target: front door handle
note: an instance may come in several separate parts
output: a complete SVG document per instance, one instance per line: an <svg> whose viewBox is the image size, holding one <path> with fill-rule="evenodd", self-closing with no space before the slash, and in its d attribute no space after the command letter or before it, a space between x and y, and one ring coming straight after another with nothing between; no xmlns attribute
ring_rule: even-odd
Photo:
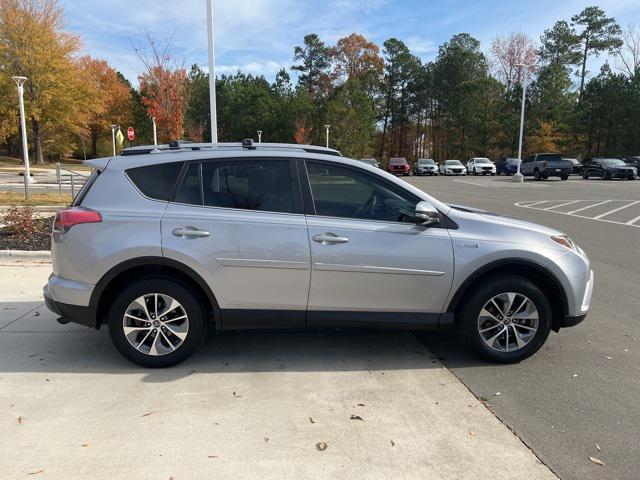
<svg viewBox="0 0 640 480"><path fill-rule="evenodd" d="M207 231L199 229L195 227L189 226L184 226L186 227L177 228L172 231L172 234L175 236L185 238L194 238L207 237L211 234Z"/></svg>
<svg viewBox="0 0 640 480"><path fill-rule="evenodd" d="M349 238L345 237L338 236L332 233L325 233L321 234L317 234L312 237L315 242L321 243L324 245L336 243L336 244L345 243L349 242Z"/></svg>

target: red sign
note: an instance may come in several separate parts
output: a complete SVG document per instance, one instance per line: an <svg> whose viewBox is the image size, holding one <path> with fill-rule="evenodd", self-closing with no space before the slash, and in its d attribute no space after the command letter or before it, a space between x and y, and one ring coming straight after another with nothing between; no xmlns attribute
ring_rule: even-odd
<svg viewBox="0 0 640 480"><path fill-rule="evenodd" d="M135 137L134 132L134 131L133 127L128 127L127 132L127 134L129 141L133 141Z"/></svg>

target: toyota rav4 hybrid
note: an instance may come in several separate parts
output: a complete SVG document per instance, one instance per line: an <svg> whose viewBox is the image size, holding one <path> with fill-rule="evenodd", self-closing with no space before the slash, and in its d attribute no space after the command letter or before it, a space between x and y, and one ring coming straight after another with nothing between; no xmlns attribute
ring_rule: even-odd
<svg viewBox="0 0 640 480"><path fill-rule="evenodd" d="M47 306L61 317L59 323L74 322L96 328L107 326L114 344L126 358L146 367L172 366L194 353L210 327L220 330L275 328L370 327L436 330L454 326L477 355L494 362L514 362L527 358L541 347L551 331L574 325L588 314L594 281L590 263L583 250L557 230L471 208L445 204L388 173L325 148L274 144L254 144L249 140L239 144L186 144L126 149L123 156L87 161L94 171L70 207L56 214L52 236L53 272L43 290Z"/></svg>

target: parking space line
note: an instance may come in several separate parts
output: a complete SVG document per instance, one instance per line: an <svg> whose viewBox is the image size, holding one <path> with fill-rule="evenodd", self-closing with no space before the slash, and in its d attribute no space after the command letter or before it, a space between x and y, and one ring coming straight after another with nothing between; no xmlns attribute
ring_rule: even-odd
<svg viewBox="0 0 640 480"><path fill-rule="evenodd" d="M640 204L640 201L627 199L621 200L616 200L610 199L593 204L568 212L553 210L553 208L572 203L564 200L556 200L534 201L536 202L527 201L515 202L514 205L523 208L529 208L533 210L544 211L551 213L565 215L590 220L640 228L640 215L628 221L608 220L605 216L625 209L635 205ZM594 217L583 215L576 213L610 202L624 202L627 204ZM550 207L540 208L539 205L549 202L557 202L559 201L564 203ZM572 202L591 202L595 200L577 200Z"/></svg>
<svg viewBox="0 0 640 480"><path fill-rule="evenodd" d="M640 201L634 201L626 205L607 212L606 212L595 217L592 218L596 220L599 219L603 217L619 211L625 209L629 207L637 204L640 203Z"/></svg>
<svg viewBox="0 0 640 480"><path fill-rule="evenodd" d="M613 200L606 200L592 205L591 205L581 208L568 212L565 213L569 214L574 214L597 206L602 205L611 201Z"/></svg>
<svg viewBox="0 0 640 480"><path fill-rule="evenodd" d="M636 226L635 223L635 222L640 221L640 216L637 217L633 219L628 222L626 222L626 225Z"/></svg>
<svg viewBox="0 0 640 480"><path fill-rule="evenodd" d="M572 204L574 204L581 201L582 200L576 200L572 201L549 207L544 208L543 210L549 210Z"/></svg>

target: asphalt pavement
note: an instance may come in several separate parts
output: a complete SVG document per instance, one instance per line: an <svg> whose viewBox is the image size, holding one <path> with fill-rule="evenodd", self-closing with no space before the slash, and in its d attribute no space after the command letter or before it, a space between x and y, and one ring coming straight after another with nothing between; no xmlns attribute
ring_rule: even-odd
<svg viewBox="0 0 640 480"><path fill-rule="evenodd" d="M638 288L640 277L640 181L619 181L585 180L572 176L569 181L555 180L513 184L503 177L471 177L411 177L407 180L442 201L472 206L557 228L568 234L587 252L595 272L595 289L590 313L582 324L551 334L547 343L534 357L516 365L495 365L479 362L464 349L454 335L417 335L477 397L486 400L499 418L510 428L562 479L640 479L640 302ZM593 463L588 457L600 459L604 466Z"/></svg>

